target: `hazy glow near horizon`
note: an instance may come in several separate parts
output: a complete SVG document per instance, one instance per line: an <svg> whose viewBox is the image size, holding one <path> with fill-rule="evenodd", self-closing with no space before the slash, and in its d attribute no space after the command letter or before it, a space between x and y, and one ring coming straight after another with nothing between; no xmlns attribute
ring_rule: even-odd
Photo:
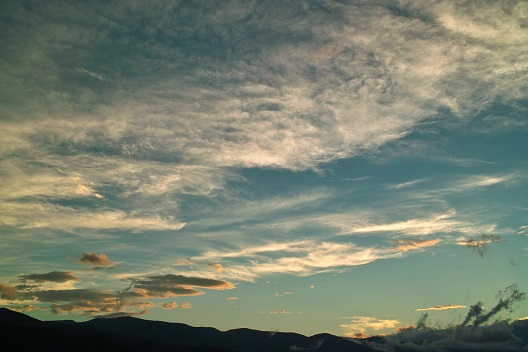
<svg viewBox="0 0 528 352"><path fill-rule="evenodd" d="M469 307L479 301L491 308L497 292L515 282L521 291L528 291L528 167L526 155L528 148L528 47L528 2L401 1L263 1L53 2L7 1L0 3L1 46L0 61L0 306L12 308L42 319L85 319L96 316L130 316L228 329L237 327L300 332L308 335L323 332L353 336L386 333L414 324L424 310L439 325L463 320ZM514 319L528 316L528 302L522 301L514 312L500 317Z"/></svg>

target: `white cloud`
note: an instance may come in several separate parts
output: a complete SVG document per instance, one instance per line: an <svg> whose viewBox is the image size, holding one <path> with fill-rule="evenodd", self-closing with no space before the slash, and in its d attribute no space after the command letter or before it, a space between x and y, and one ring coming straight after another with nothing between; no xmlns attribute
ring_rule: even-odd
<svg viewBox="0 0 528 352"><path fill-rule="evenodd" d="M402 183L396 184L392 184L387 186L388 189L393 189L398 190L403 188L407 188L415 185L424 181L424 179L419 179L415 180Z"/></svg>
<svg viewBox="0 0 528 352"><path fill-rule="evenodd" d="M437 306L428 308L420 308L414 310L416 311L437 311L454 309L458 309L467 308L467 306L461 305L445 305L441 306Z"/></svg>
<svg viewBox="0 0 528 352"><path fill-rule="evenodd" d="M185 226L185 224L169 218L162 218L158 216L140 216L127 214L121 211L81 211L66 207L32 203L30 204L11 202L4 202L0 207L2 213L0 220L4 225L13 226L24 228L50 228L71 231L77 229L92 229L96 230L113 229L126 229L134 231L155 230L179 230Z"/></svg>
<svg viewBox="0 0 528 352"><path fill-rule="evenodd" d="M393 251L374 248L359 247L351 243L318 242L310 240L302 241L278 243L270 243L258 246L249 247L233 251L224 251L212 250L204 252L201 256L195 258L199 260L206 260L231 259L230 263L222 265L224 269L222 273L225 277L251 281L258 277L279 273L300 276L306 276L324 272L332 272L372 262L379 259L399 257L401 255Z"/></svg>

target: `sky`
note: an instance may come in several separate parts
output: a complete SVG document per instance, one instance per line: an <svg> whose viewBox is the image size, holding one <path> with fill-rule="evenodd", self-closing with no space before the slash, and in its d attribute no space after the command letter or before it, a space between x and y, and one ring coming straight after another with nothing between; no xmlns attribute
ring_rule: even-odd
<svg viewBox="0 0 528 352"><path fill-rule="evenodd" d="M386 334L415 323L425 311L436 327L462 323L470 306L480 301L487 310L495 305L497 293L515 283L522 292L528 291L528 119L528 2L520 1L48 1L0 1L0 304L44 320L72 319L80 322L99 316L127 316L227 329L243 327L273 331L293 331L308 335L324 332L345 336ZM510 312L500 312L500 319L528 318L528 302L522 301Z"/></svg>

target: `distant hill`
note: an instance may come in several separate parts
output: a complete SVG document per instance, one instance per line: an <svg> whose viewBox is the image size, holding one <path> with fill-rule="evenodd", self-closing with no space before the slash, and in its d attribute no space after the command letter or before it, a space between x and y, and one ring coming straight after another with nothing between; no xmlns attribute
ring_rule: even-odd
<svg viewBox="0 0 528 352"><path fill-rule="evenodd" d="M459 340L451 338L447 330L416 331L411 337L399 334L382 337L376 336L364 339L347 339L328 334L320 334L309 337L296 333L270 332L247 329L234 329L223 332L212 327L194 327L184 324L145 320L133 317L124 317L108 319L96 318L86 322L79 323L72 321L43 321L0 307L0 328L3 346L14 346L21 351L60 351L136 352L269 352L313 351L318 352L370 352L374 351L419 352L451 351L458 352L496 351L507 352L528 351L528 320L497 324L484 327L471 339Z"/></svg>
<svg viewBox="0 0 528 352"><path fill-rule="evenodd" d="M186 324L152 321L129 317L107 319L97 318L81 323L69 321L41 321L4 308L0 308L0 328L2 332L2 342L22 350L57 351L122 351L126 352L139 351L207 352L279 352L302 351L333 352L367 352L376 351L369 347L360 345L352 341L329 334L322 334L309 337L294 333L273 333L248 329L237 329L224 332L208 327L192 327Z"/></svg>

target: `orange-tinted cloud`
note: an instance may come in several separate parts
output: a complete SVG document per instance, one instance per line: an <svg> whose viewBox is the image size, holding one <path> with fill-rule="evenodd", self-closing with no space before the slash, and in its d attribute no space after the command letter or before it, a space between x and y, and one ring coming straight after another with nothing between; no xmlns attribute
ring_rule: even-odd
<svg viewBox="0 0 528 352"><path fill-rule="evenodd" d="M394 242L396 250L404 252L414 250L418 250L424 248L433 246L442 241L438 239L401 239Z"/></svg>
<svg viewBox="0 0 528 352"><path fill-rule="evenodd" d="M218 272L222 272L224 268L223 268L222 264L218 263L209 263L207 264L210 268L210 269Z"/></svg>
<svg viewBox="0 0 528 352"><path fill-rule="evenodd" d="M182 309L191 309L192 307L190 303L189 302L185 302L179 307Z"/></svg>
<svg viewBox="0 0 528 352"><path fill-rule="evenodd" d="M228 297L227 300L232 301L240 299L237 297Z"/></svg>
<svg viewBox="0 0 528 352"><path fill-rule="evenodd" d="M94 252L90 252L92 253L84 253L81 257L78 262L83 264L101 266L110 266L115 265L104 253L98 254Z"/></svg>
<svg viewBox="0 0 528 352"><path fill-rule="evenodd" d="M162 304L162 308L165 309L174 309L179 307L177 303L173 301L173 302L168 303L164 304Z"/></svg>

